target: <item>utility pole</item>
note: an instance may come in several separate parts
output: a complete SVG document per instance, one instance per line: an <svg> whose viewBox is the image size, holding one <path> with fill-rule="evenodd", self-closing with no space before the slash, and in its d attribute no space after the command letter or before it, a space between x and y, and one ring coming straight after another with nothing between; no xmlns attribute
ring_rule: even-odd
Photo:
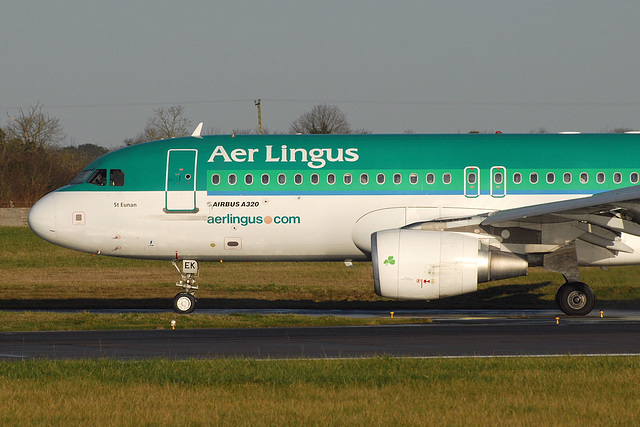
<svg viewBox="0 0 640 427"><path fill-rule="evenodd" d="M259 134L262 135L262 129L261 110L261 99L257 99L259 100L254 100L254 104L257 106L258 112L258 120L259 130Z"/></svg>

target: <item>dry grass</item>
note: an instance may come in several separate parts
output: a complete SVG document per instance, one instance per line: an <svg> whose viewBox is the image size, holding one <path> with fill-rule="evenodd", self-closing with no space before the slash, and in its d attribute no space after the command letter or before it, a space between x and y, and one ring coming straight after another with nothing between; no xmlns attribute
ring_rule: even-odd
<svg viewBox="0 0 640 427"><path fill-rule="evenodd" d="M371 267L367 264L348 269L339 263L235 263L213 264L201 263L198 298L262 299L266 300L287 299L320 301L333 299L346 300L380 300L373 292ZM90 298L99 299L130 298L134 299L155 298L171 298L179 291L174 285L180 278L169 262L151 266L148 261L140 261L139 265L83 267L74 268L58 267L31 268L18 272L7 269L0 270L0 299L49 299Z"/></svg>

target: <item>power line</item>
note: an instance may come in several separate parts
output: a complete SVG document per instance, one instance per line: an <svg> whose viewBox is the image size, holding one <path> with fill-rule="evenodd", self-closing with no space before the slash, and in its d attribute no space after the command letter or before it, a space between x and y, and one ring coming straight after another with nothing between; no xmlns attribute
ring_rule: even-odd
<svg viewBox="0 0 640 427"><path fill-rule="evenodd" d="M310 98L261 98L270 103L316 103L369 105L373 104L382 105L420 105L430 107L457 106L516 106L527 107L544 106L548 107L587 106L612 107L635 107L640 106L640 102L581 101L538 102L516 101L433 101L377 100L332 99ZM167 101L124 103L84 104L72 104L44 105L48 109L105 108L142 107L150 107L170 105L196 105L242 103L255 102L255 99L222 99L218 100L186 101ZM15 106L11 107L0 107L3 111L29 107L27 106Z"/></svg>
<svg viewBox="0 0 640 427"><path fill-rule="evenodd" d="M186 101L178 102L180 101L164 102L148 102L126 103L116 103L94 104L77 104L55 105L46 105L45 108L52 109L59 108L57 109L91 108L136 107L153 106L176 105L216 104L217 103L240 103L253 101L249 99L236 99L234 100L218 100L196 101ZM0 109L8 110L13 109L26 108L26 106L15 106L13 107L0 107Z"/></svg>

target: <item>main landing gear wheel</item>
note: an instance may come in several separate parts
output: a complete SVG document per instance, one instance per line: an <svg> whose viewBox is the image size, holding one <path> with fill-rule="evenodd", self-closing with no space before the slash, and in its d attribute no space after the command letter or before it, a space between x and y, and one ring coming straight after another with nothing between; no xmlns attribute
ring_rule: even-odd
<svg viewBox="0 0 640 427"><path fill-rule="evenodd" d="M173 303L173 307L176 312L180 314L188 314L194 311L196 303L195 297L191 293L185 292L179 292L174 298Z"/></svg>
<svg viewBox="0 0 640 427"><path fill-rule="evenodd" d="M559 308L567 315L576 316L580 315L583 316L591 312L595 303L595 295L589 286L581 282L564 283L558 290L556 296L556 302Z"/></svg>

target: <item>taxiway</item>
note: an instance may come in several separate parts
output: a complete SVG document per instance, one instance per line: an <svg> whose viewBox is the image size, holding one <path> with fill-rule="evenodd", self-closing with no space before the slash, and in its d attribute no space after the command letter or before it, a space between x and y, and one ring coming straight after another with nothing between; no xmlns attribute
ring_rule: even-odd
<svg viewBox="0 0 640 427"><path fill-rule="evenodd" d="M523 356L640 354L640 320L635 312L623 312L602 318L596 315L577 318L562 317L558 319L545 315L537 316L519 312L477 312L436 317L432 324L350 327L249 328L245 329L201 329L101 331L17 332L0 332L0 360L20 360L38 358L56 359L99 358L136 359L160 357L174 359L203 358L248 358L271 359L304 358L352 358L377 356L420 357Z"/></svg>

